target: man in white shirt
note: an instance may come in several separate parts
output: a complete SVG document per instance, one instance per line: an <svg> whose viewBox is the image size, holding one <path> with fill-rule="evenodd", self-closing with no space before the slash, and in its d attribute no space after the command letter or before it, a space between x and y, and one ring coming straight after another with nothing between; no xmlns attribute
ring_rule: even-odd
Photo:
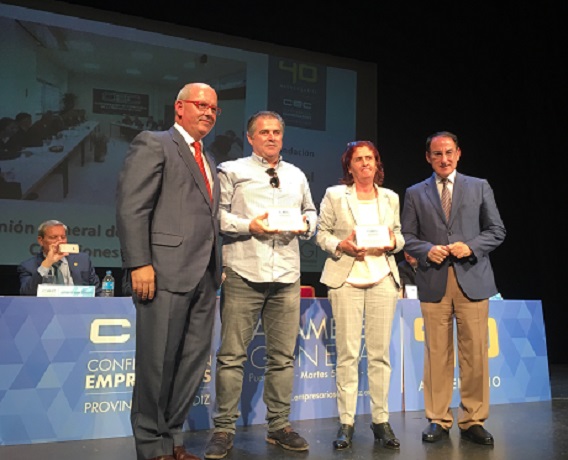
<svg viewBox="0 0 568 460"><path fill-rule="evenodd" d="M226 277L221 291L221 344L217 354L215 410L213 416L215 430L205 452L205 459L220 459L226 456L233 443L236 421L240 415L238 408L243 382L243 371L247 356L247 350L260 315L266 340L266 366L264 384L264 400L267 407L268 442L289 450L306 451L309 443L291 428L289 418L294 377L294 354L300 318L300 259L298 238L308 239L314 234L317 216L306 176L300 169L284 161L280 155L284 131L284 121L278 113L265 111L253 115L248 121L247 138L254 151L251 156L220 164L218 168L221 187L220 214L223 243L223 266ZM303 215L295 229L284 231L269 225L268 217L284 209L292 209Z"/></svg>

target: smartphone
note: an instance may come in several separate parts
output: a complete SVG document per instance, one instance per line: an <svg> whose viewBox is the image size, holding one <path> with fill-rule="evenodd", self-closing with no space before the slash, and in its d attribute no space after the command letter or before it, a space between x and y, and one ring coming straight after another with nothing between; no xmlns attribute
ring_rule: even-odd
<svg viewBox="0 0 568 460"><path fill-rule="evenodd" d="M63 243L59 245L59 252L64 253L78 253L79 251L79 245L77 244L73 244Z"/></svg>

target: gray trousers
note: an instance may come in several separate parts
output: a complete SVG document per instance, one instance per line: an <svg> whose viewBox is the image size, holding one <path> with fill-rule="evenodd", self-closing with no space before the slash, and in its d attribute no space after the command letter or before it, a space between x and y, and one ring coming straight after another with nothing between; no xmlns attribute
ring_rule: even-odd
<svg viewBox="0 0 568 460"><path fill-rule="evenodd" d="M267 408L266 418L269 433L288 426L294 379L295 351L299 330L300 308L300 281L291 284L275 283L253 283L243 278L229 268L225 268L226 278L222 286L221 301L221 344L216 357L216 391L213 418L216 431L235 433L237 420L240 415L239 406L243 384L244 365L247 359L247 349L253 338L260 316L262 323L266 345L266 361L263 398Z"/></svg>

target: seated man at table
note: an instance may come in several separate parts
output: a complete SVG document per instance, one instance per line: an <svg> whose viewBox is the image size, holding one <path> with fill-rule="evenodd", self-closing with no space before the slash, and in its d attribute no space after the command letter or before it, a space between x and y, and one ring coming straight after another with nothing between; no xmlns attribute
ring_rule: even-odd
<svg viewBox="0 0 568 460"><path fill-rule="evenodd" d="M42 147L42 139L37 136L34 136L32 131L30 131L32 124L32 117L30 113L25 112L21 112L16 115L15 120L18 126L18 130L11 140L19 149L30 147Z"/></svg>
<svg viewBox="0 0 568 460"><path fill-rule="evenodd" d="M408 252L404 251L404 259L397 263L398 266L401 284L401 298L406 298L407 294L405 291L406 286L411 285L416 286L416 271L418 267L418 260L410 255Z"/></svg>
<svg viewBox="0 0 568 460"><path fill-rule="evenodd" d="M34 145L41 145L40 141L54 137L61 131L65 129L65 125L61 117L51 111L46 111L39 120L32 124L28 131L29 139L33 139Z"/></svg>
<svg viewBox="0 0 568 460"><path fill-rule="evenodd" d="M95 271L88 254L83 252L72 254L59 251L59 245L67 243L67 226L58 220L49 220L40 224L38 228L38 235L37 240L42 249L40 253L22 262L17 268L20 279L20 295L33 296L37 295L38 285L43 283L43 278L53 274L55 278L55 284L95 286L95 295L100 297L101 291L100 281Z"/></svg>
<svg viewBox="0 0 568 460"><path fill-rule="evenodd" d="M157 130L158 126L157 122L154 119L152 115L149 115L144 126L144 129L153 131Z"/></svg>
<svg viewBox="0 0 568 460"><path fill-rule="evenodd" d="M8 160L16 158L20 155L19 151L20 149L13 143L13 139L18 129L17 123L14 119L7 117L0 118L0 160Z"/></svg>

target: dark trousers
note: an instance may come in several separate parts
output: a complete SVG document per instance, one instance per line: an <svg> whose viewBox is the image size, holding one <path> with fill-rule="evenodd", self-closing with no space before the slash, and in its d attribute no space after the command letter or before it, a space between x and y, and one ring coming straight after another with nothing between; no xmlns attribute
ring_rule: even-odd
<svg viewBox="0 0 568 460"><path fill-rule="evenodd" d="M158 289L155 298L149 302L136 301L136 366L131 415L131 419L138 460L142 460L165 455L172 455L174 446L183 445L183 425L188 415L193 400L200 386L211 351L212 332L215 316L216 294L213 272L209 268L196 289L187 293L174 293Z"/></svg>

